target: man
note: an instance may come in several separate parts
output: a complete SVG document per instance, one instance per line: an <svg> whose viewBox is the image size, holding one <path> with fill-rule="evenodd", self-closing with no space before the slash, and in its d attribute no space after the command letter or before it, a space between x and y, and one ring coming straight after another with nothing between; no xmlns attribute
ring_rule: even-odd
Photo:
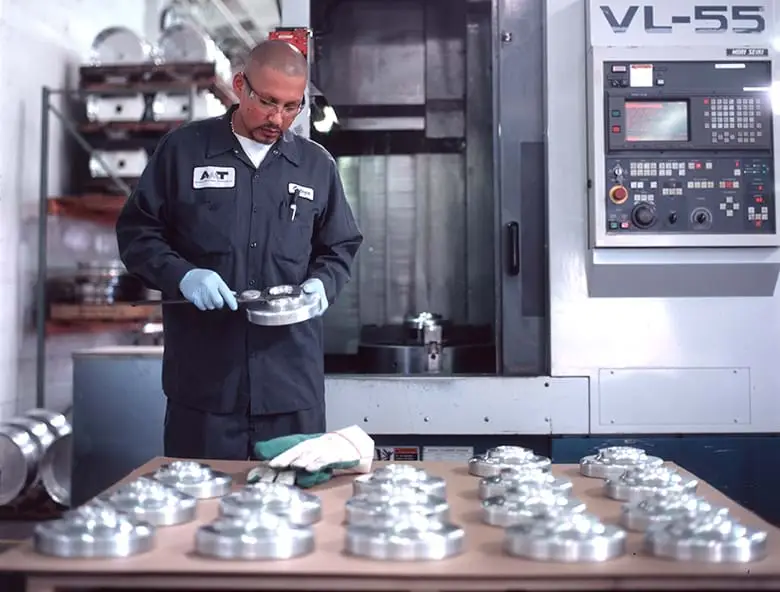
<svg viewBox="0 0 780 592"><path fill-rule="evenodd" d="M320 295L322 314L350 278L350 268L363 239L344 195L335 160L320 145L287 131L301 110L308 80L307 61L301 52L283 41L265 41L252 50L243 72L235 75L232 87L241 101L224 116L186 124L163 137L133 193L121 213L116 227L120 254L128 270L170 299L185 298L194 305L164 305L163 310L164 337L163 388L167 398L164 438L166 456L212 459L248 459L256 442L287 435L325 432L323 339L321 318L281 328L251 325L238 309L234 293L284 284L301 285L305 292Z"/></svg>

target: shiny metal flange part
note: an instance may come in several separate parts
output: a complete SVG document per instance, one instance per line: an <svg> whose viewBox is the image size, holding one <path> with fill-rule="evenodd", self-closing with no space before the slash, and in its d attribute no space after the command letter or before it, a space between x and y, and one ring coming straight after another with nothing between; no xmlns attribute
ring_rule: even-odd
<svg viewBox="0 0 780 592"><path fill-rule="evenodd" d="M500 446L488 450L484 455L477 455L469 460L468 469L470 474L479 477L487 477L499 475L502 469L512 467L530 470L534 469L544 471L549 471L552 463L549 458L537 455L531 450L526 448L513 446Z"/></svg>
<svg viewBox="0 0 780 592"><path fill-rule="evenodd" d="M155 480L148 478L142 477L137 480L121 486L113 492L106 494L105 499L112 507L136 520L156 526L168 526L186 523L191 521L196 517L197 500L193 497L183 493L177 489Z"/></svg>
<svg viewBox="0 0 780 592"><path fill-rule="evenodd" d="M231 560L286 559L303 556L312 552L315 546L314 532L312 526L295 525L286 517L276 514L260 512L249 516L224 516L207 525L202 526L196 531L195 548L197 554L210 558Z"/></svg>
<svg viewBox="0 0 780 592"><path fill-rule="evenodd" d="M440 560L460 554L463 550L465 534L462 528L448 523L430 519L418 514L408 514L401 516L390 525L375 526L355 525L347 525L345 549L348 554L378 560L401 561L430 560Z"/></svg>
<svg viewBox="0 0 780 592"><path fill-rule="evenodd" d="M356 525L378 525L385 524L388 519L395 518L411 513L420 515L443 522L447 521L449 517L449 505L445 499L429 495L418 489L398 488L386 487L355 496L346 502L346 523Z"/></svg>
<svg viewBox="0 0 780 592"><path fill-rule="evenodd" d="M663 465L663 459L647 455L645 451L639 448L623 446L614 446L600 449L597 454L583 457L580 462L580 471L583 476L605 479L618 477L626 471L640 466L657 467Z"/></svg>
<svg viewBox="0 0 780 592"><path fill-rule="evenodd" d="M248 485L241 490L228 494L219 501L220 512L222 516L242 517L248 518L258 514L264 514L268 513L286 517L293 525L302 526L307 526L318 522L322 516L321 500L317 496L300 490L294 487L280 483L270 483L260 482Z"/></svg>
<svg viewBox="0 0 780 592"><path fill-rule="evenodd" d="M482 519L484 523L494 526L506 527L514 525L531 523L549 516L554 516L581 513L586 512L586 505L578 499L567 495L557 494L550 490L530 489L518 488L506 496L498 496L482 501Z"/></svg>
<svg viewBox="0 0 780 592"><path fill-rule="evenodd" d="M388 487L414 489L420 490L429 495L446 499L446 483L444 479L430 475L425 471L411 465L399 464L392 464L379 468L369 475L361 475L353 480L353 493L357 495Z"/></svg>
<svg viewBox="0 0 780 592"><path fill-rule="evenodd" d="M602 562L622 556L626 550L626 532L621 528L601 523L596 517L583 513L577 514L563 514L546 521L537 521L529 525L518 525L507 528L505 532L504 549L510 555L540 561L567 562Z"/></svg>
<svg viewBox="0 0 780 592"><path fill-rule="evenodd" d="M482 478L479 483L479 493L480 499L484 499L504 495L508 490L525 486L537 486L541 488L550 489L559 494L568 494L572 488L572 481L565 479L557 478L551 473L536 469L525 469L512 467L501 470L499 474L495 476Z"/></svg>
<svg viewBox="0 0 780 592"><path fill-rule="evenodd" d="M61 519L40 523L34 528L33 544L36 551L40 554L64 558L119 558L128 557L149 551L154 547L155 527L147 523L139 522L118 511L108 504L100 501L92 501L77 509L65 513Z"/></svg>
<svg viewBox="0 0 780 592"><path fill-rule="evenodd" d="M641 466L625 471L621 476L608 478L604 484L604 491L606 496L612 499L631 502L640 500L660 491L694 494L698 486L698 481L684 476L670 467L659 466L655 467L645 466Z"/></svg>
<svg viewBox="0 0 780 592"><path fill-rule="evenodd" d="M232 477L225 473L213 470L207 465L193 461L174 461L169 464L163 465L154 472L152 477L157 480L197 499L208 499L220 497L226 494L231 490L232 482Z"/></svg>
<svg viewBox="0 0 780 592"><path fill-rule="evenodd" d="M643 532L652 527L693 515L712 512L716 510L709 502L697 496L687 493L660 491L638 501L627 503L623 505L620 519L621 525L632 531ZM727 514L726 509L718 510Z"/></svg>
<svg viewBox="0 0 780 592"><path fill-rule="evenodd" d="M714 563L745 563L757 561L765 558L767 554L767 532L749 528L741 524L723 509L710 512L701 512L680 517L670 522L649 529L645 535L645 547L651 555L675 560Z"/></svg>

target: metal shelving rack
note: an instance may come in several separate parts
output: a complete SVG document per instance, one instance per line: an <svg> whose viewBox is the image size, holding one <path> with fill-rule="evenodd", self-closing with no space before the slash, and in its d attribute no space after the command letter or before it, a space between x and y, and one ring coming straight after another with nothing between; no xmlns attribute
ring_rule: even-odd
<svg viewBox="0 0 780 592"><path fill-rule="evenodd" d="M79 89L42 89L41 127L41 153L38 219L38 268L35 292L36 302L35 322L36 332L36 407L46 407L45 383L47 323L49 308L47 298L48 260L48 217L56 215L113 224L124 202L130 194L137 179L122 179L99 156L92 144L98 137L120 131L125 137L145 135L147 141L155 143L168 131L184 123L186 119L171 121L144 120L136 122L89 122L76 120L53 102L57 98L75 104L81 103L90 95L102 96L136 94L152 95L158 92L189 93L190 101L188 113L191 118L193 111L193 103L198 92L209 89L226 107L237 101L232 89L217 77L215 63L133 64L110 66L85 66L81 68ZM52 116L61 123L66 132L90 157L94 157L108 174L107 186L104 191L79 191L70 196L51 196L49 187L50 131ZM112 329L125 328L126 324L113 322L109 325ZM95 331L95 325L79 327L82 332Z"/></svg>

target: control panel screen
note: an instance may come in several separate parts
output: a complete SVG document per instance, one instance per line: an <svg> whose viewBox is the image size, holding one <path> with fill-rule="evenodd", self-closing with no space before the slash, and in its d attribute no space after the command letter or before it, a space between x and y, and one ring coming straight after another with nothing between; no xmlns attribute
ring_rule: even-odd
<svg viewBox="0 0 780 592"><path fill-rule="evenodd" d="M624 105L625 111L625 142L689 142L688 101L664 101L626 100Z"/></svg>

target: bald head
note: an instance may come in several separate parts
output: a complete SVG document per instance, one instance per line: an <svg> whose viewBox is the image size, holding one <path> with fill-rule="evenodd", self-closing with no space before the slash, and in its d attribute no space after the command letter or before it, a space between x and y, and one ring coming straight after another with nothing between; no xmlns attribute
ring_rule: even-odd
<svg viewBox="0 0 780 592"><path fill-rule="evenodd" d="M263 68L270 68L290 77L308 77L308 64L305 56L297 48L285 41L279 40L267 40L256 45L249 54L247 62L247 70L256 71Z"/></svg>

